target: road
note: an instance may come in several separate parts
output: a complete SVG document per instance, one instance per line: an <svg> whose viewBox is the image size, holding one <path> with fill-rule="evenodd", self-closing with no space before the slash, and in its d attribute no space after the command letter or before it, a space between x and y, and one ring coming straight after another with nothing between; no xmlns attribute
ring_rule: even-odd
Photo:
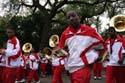
<svg viewBox="0 0 125 83"><path fill-rule="evenodd" d="M100 80L95 80L94 81L93 76L92 74L91 81L90 83L105 83L105 72L103 72L102 77L102 79ZM48 76L45 78L41 78L41 83L51 83L52 77L50 74L49 76ZM61 76L63 76L63 79L64 83L71 83L69 78L65 73Z"/></svg>

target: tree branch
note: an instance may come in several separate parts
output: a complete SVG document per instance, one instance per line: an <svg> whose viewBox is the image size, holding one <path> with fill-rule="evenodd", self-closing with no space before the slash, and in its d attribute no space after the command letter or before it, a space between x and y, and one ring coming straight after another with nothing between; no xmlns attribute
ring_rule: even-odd
<svg viewBox="0 0 125 83"><path fill-rule="evenodd" d="M63 9L59 9L57 12L57 13L61 13L61 11L64 15L65 17L66 13Z"/></svg>
<svg viewBox="0 0 125 83"><path fill-rule="evenodd" d="M95 16L101 14L105 11L106 6L108 2L108 0L105 0L105 3L101 6L104 8L99 8L97 9L96 7L92 9L93 11L93 13L91 14L86 13L82 14L81 21L85 19L85 18L89 18L93 16ZM97 7L98 7L98 6L97 5ZM95 10L96 9L98 10ZM89 11L88 10L88 12L89 12Z"/></svg>
<svg viewBox="0 0 125 83"><path fill-rule="evenodd" d="M93 2L83 1L67 1L66 5L67 4L81 4L92 5L104 2L103 0L97 0Z"/></svg>
<svg viewBox="0 0 125 83"><path fill-rule="evenodd" d="M21 5L23 5L27 7L31 7L30 8L34 7L34 5L29 5L24 2L22 1L24 0L21 0Z"/></svg>
<svg viewBox="0 0 125 83"><path fill-rule="evenodd" d="M60 1L59 3L55 2L50 12L50 16L49 17L51 18L55 16L57 12L58 9L62 7L62 6L66 4L66 2L64 1Z"/></svg>

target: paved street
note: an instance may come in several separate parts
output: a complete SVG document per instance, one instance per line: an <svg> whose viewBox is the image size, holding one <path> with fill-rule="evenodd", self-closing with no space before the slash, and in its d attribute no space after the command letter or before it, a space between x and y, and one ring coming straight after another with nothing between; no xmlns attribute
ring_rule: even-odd
<svg viewBox="0 0 125 83"><path fill-rule="evenodd" d="M89 83L105 83L105 78L104 71L102 77L104 77L100 80L93 80L93 76L92 75L91 82ZM41 83L51 83L52 78L51 74L50 76L48 76L45 78L41 78ZM70 83L69 77L65 74L63 74L63 77L64 83Z"/></svg>

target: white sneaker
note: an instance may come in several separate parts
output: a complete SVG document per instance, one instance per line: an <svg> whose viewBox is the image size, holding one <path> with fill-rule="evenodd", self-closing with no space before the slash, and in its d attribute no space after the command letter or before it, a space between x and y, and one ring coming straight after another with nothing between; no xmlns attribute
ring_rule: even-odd
<svg viewBox="0 0 125 83"><path fill-rule="evenodd" d="M40 80L36 82L36 83L40 83Z"/></svg>
<svg viewBox="0 0 125 83"><path fill-rule="evenodd" d="M103 79L101 78L103 77L98 77L99 80Z"/></svg>
<svg viewBox="0 0 125 83"><path fill-rule="evenodd" d="M94 80L98 79L96 78L98 77L94 76Z"/></svg>
<svg viewBox="0 0 125 83"><path fill-rule="evenodd" d="M23 79L18 82L25 82L27 80Z"/></svg>
<svg viewBox="0 0 125 83"><path fill-rule="evenodd" d="M19 83L19 81L15 81L15 83Z"/></svg>

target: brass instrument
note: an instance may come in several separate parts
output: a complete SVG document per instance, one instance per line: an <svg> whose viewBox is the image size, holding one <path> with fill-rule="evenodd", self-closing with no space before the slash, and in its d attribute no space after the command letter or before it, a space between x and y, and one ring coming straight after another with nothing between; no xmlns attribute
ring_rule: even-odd
<svg viewBox="0 0 125 83"><path fill-rule="evenodd" d="M30 53L30 52L32 49L32 44L30 43L25 43L22 48L22 49L24 52L25 53Z"/></svg>
<svg viewBox="0 0 125 83"><path fill-rule="evenodd" d="M25 43L22 47L22 49L24 53L24 57L26 61L25 68L28 68L29 66L29 61L28 56L29 56L32 49L32 44L30 43Z"/></svg>
<svg viewBox="0 0 125 83"><path fill-rule="evenodd" d="M43 50L43 55L44 53L46 57L50 59L52 56L59 57L66 55L68 55L67 51L64 47L64 49L60 49L53 54L53 50L48 47L45 47ZM57 48L56 47L59 42L59 36L55 34L56 35L52 35L49 39L49 46L53 48Z"/></svg>
<svg viewBox="0 0 125 83"><path fill-rule="evenodd" d="M121 32L125 31L125 15L117 15L113 17L112 17L110 21L110 24L108 24L112 27L114 27L117 32Z"/></svg>
<svg viewBox="0 0 125 83"><path fill-rule="evenodd" d="M49 46L52 47L56 47L59 42L59 36L57 35L52 35L49 40ZM58 57L65 56L63 55L67 56L68 55L66 46L65 48L59 49L59 50L55 52L54 56Z"/></svg>
<svg viewBox="0 0 125 83"><path fill-rule="evenodd" d="M56 35L52 35L49 39L49 46L52 47L56 47L59 42L59 36L55 34Z"/></svg>
<svg viewBox="0 0 125 83"><path fill-rule="evenodd" d="M48 59L51 59L52 49L48 47L45 47L45 49L44 47L42 51L43 55L44 56Z"/></svg>

